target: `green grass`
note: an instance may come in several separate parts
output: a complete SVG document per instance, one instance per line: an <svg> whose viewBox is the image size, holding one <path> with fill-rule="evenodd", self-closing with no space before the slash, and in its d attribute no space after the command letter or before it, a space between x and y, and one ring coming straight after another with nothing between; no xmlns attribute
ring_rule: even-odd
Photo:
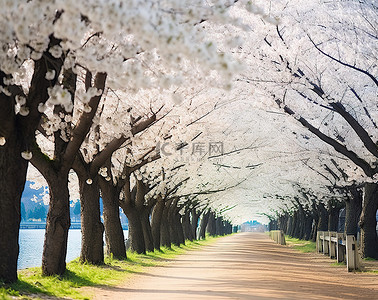
<svg viewBox="0 0 378 300"><path fill-rule="evenodd" d="M9 300L12 298L9 296L14 296L18 297L19 295L18 291L16 291L10 288L0 287L0 300Z"/></svg>
<svg viewBox="0 0 378 300"><path fill-rule="evenodd" d="M363 259L366 261L378 261L377 259L369 257Z"/></svg>
<svg viewBox="0 0 378 300"><path fill-rule="evenodd" d="M287 245L303 253L307 253L316 252L316 243L312 241L301 240L296 238L288 237L290 236L285 235L285 238Z"/></svg>
<svg viewBox="0 0 378 300"><path fill-rule="evenodd" d="M0 285L0 300L5 300L12 299L12 296L21 299L36 299L35 297L43 294L58 298L65 297L76 299L90 299L91 295L82 287L99 286L113 286L119 284L126 279L136 273L142 272L145 267L159 266L174 258L178 255L188 251L198 249L204 245L210 244L214 242L216 238L209 237L205 240L191 242L186 240L186 246L172 246L172 248L162 248L161 251L149 252L146 255L127 252L128 260L119 260L106 257L104 265L97 266L88 264L83 264L79 263L78 259L72 261L67 264L67 270L63 276L42 276L41 268L31 268L18 271L19 277L18 282L10 285Z"/></svg>
<svg viewBox="0 0 378 300"><path fill-rule="evenodd" d="M338 267L340 266L345 267L346 263L344 262L336 262L338 261L331 263L331 266Z"/></svg>

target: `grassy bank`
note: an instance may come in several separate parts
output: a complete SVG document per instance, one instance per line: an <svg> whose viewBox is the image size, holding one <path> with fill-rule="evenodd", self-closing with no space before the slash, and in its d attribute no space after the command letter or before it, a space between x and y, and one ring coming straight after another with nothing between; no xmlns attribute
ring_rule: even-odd
<svg viewBox="0 0 378 300"><path fill-rule="evenodd" d="M92 295L83 287L98 286L113 286L119 284L135 273L142 272L144 268L149 267L158 266L163 264L179 255L188 251L198 249L204 245L212 244L216 238L209 237L205 240L191 242L187 241L185 246L178 247L174 246L170 249L163 247L161 252L150 252L145 255L127 252L128 260L118 260L107 257L104 265L97 266L86 264L80 264L77 259L67 264L67 272L62 276L50 276L46 277L42 276L40 267L36 268L31 268L19 271L19 281L13 285L0 286L0 300L16 299L38 299L38 295L42 298L48 295L52 299L66 297L76 299L90 299Z"/></svg>
<svg viewBox="0 0 378 300"><path fill-rule="evenodd" d="M300 251L300 252L305 253L316 252L316 243L312 241L301 240L296 238L288 237L290 236L285 235L285 239L288 246Z"/></svg>

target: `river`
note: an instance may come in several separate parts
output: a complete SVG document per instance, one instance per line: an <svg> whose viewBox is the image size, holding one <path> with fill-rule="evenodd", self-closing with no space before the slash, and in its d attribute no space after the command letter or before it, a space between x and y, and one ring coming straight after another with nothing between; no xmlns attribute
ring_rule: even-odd
<svg viewBox="0 0 378 300"><path fill-rule="evenodd" d="M42 255L44 239L45 231L44 229L21 229L19 236L20 251L18 261L18 269L25 269L25 268L41 266L42 262ZM68 244L66 261L68 262L80 256L81 240L81 229L70 229L68 236ZM125 239L128 237L128 231L124 230Z"/></svg>

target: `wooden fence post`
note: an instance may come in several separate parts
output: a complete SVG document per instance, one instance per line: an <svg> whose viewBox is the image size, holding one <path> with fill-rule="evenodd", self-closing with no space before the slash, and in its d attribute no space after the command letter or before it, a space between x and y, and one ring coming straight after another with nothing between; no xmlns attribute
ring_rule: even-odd
<svg viewBox="0 0 378 300"><path fill-rule="evenodd" d="M347 235L346 238L346 254L347 266L348 272L359 269L359 262L357 246L356 240L354 235Z"/></svg>

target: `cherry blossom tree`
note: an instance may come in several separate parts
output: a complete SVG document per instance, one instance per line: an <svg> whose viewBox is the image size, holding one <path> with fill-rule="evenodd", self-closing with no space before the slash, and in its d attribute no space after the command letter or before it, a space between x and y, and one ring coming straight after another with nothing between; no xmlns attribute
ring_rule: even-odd
<svg viewBox="0 0 378 300"><path fill-rule="evenodd" d="M306 5L300 5L296 2L277 3L271 7L270 13L280 18L282 22L261 38L261 48L253 54L256 59L267 64L264 68L271 75L269 79L259 76L252 78L246 76L242 79L258 82L265 92L271 96L283 111L292 116L314 135L348 159L349 164L343 164L344 172L351 173L350 180L354 179L364 184L364 195L363 208L360 220L362 252L364 256L377 257L378 241L375 229L375 215L378 207L377 186L377 127L376 122L377 114L376 97L377 87L374 43L376 39L376 9L370 1L355 2L351 1L333 2L314 1L311 5L316 5L316 10Z"/></svg>
<svg viewBox="0 0 378 300"><path fill-rule="evenodd" d="M67 175L78 150L91 126L98 103L105 88L105 79L108 78L107 86L114 88L168 87L181 84L183 78L193 78L189 61L198 62L202 71L219 70L226 84L238 66L232 62L227 54L217 52L215 44L207 40L200 28L195 25L205 21L240 23L237 19L230 17L227 10L234 2L216 1L210 4L203 1L136 1L127 5L122 1L89 1L3 1L1 16L1 93L2 109L1 142L1 172L11 172L2 176L4 191L1 201L5 218L9 218L2 230L8 234L6 244L0 246L3 260L0 277L6 281L16 281L16 266L18 250L19 199L24 185L28 160L32 160L49 182L51 197L55 199L52 186L60 177L65 187L67 182ZM69 224L68 215L54 212L67 209L67 200L54 200L50 204L46 237L57 234L56 246L47 238L45 244L43 269L45 274L61 274L65 268L65 241ZM42 130L49 131L54 136L55 158L52 162L40 155L34 142L35 132L42 120L46 126ZM81 98L83 109L72 112L77 103L75 94L77 77L81 71L87 74L85 83L87 94ZM42 118L43 112L49 117L48 123ZM68 199L68 193L66 188L63 198ZM95 82L91 80L91 73L95 74ZM75 126L72 132L67 124ZM161 66L154 70L151 65ZM48 111L56 112L52 117Z"/></svg>

